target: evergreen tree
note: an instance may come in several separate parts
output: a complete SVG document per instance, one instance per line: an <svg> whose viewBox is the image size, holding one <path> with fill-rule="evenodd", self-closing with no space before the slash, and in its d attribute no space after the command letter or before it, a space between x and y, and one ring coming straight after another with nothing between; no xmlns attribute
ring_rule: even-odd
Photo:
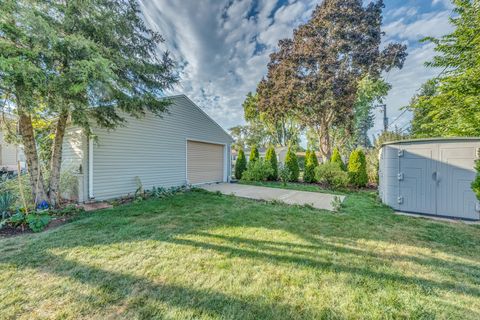
<svg viewBox="0 0 480 320"><path fill-rule="evenodd" d="M270 180L276 181L278 178L278 162L274 147L272 146L271 146L267 149L265 157L265 162L269 163L272 169L272 174L267 178Z"/></svg>
<svg viewBox="0 0 480 320"><path fill-rule="evenodd" d="M0 2L0 36L1 40L0 59L0 96L5 96L6 105L12 105L17 116L19 136L24 149L31 186L36 204L46 199L54 206L58 203L63 141L68 120L82 128L87 136L92 137L91 125L112 129L125 122L125 114L140 117L149 112L159 116L166 110L171 101L159 98L163 92L177 82L174 64L167 53L162 53L158 45L164 41L161 35L147 27L141 15L139 2L135 0L113 1L94 0L88 1L51 1L5 0ZM53 121L53 140L49 168L49 184L44 179L45 173L39 163L34 124L38 118L44 116Z"/></svg>
<svg viewBox="0 0 480 320"><path fill-rule="evenodd" d="M251 163L252 165L255 161L259 160L259 152L257 146L255 145L256 146L252 146L251 149L249 157L249 164Z"/></svg>
<svg viewBox="0 0 480 320"><path fill-rule="evenodd" d="M311 183L316 182L315 169L318 165L318 160L314 151L309 151L307 157L306 155L305 163L305 167L304 176L303 178L304 182Z"/></svg>
<svg viewBox="0 0 480 320"><path fill-rule="evenodd" d="M298 181L299 175L299 166L297 157L295 153L292 149L293 148L289 147L285 158L285 165L288 169L290 174L289 179L290 182L294 182Z"/></svg>
<svg viewBox="0 0 480 320"><path fill-rule="evenodd" d="M336 146L333 151L332 157L331 158L331 162L333 163L337 163L343 171L346 171L347 169L345 164L343 161L338 148Z"/></svg>
<svg viewBox="0 0 480 320"><path fill-rule="evenodd" d="M242 179L242 176L244 172L247 168L247 161L243 149L240 149L238 152L237 161L236 159L235 168L235 178L239 180Z"/></svg>
<svg viewBox="0 0 480 320"><path fill-rule="evenodd" d="M368 177L367 170L365 153L361 149L357 149L351 152L348 164L348 173L351 184L357 187L364 187L368 182Z"/></svg>

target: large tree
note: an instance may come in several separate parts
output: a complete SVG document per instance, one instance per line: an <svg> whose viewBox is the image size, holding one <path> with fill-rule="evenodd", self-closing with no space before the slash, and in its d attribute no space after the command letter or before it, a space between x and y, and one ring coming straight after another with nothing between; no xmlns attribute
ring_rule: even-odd
<svg viewBox="0 0 480 320"><path fill-rule="evenodd" d="M354 106L356 99L358 81L368 74L375 79L379 78L382 71L387 71L395 67L402 67L406 57L406 46L396 43L389 43L382 52L379 48L382 34L381 29L383 1L379 0L371 2L364 8L362 0L324 0L314 11L310 20L294 31L293 39L286 39L279 41L279 49L271 55L266 78L262 80L258 87L260 111L279 117L287 115L296 117L302 124L315 130L319 143L319 148L324 157L329 158L331 153L330 130L336 127L343 127L349 132L353 132L354 114Z"/></svg>
<svg viewBox="0 0 480 320"><path fill-rule="evenodd" d="M169 101L159 98L163 91L178 80L173 70L174 65L167 53L160 52L158 46L163 40L160 34L147 28L141 17L138 2L134 0L49 1L19 0L5 0L0 3L0 90L8 96L8 104L14 105L18 118L19 133L24 149L33 192L37 201L48 200L53 205L58 204L62 146L66 127L69 121L83 128L86 134L92 138L91 126L114 128L124 122L126 114L141 117L148 111L160 114L168 108ZM39 113L53 119L54 135L50 157L48 186L44 178L45 174L40 166L34 131L33 120Z"/></svg>
<svg viewBox="0 0 480 320"><path fill-rule="evenodd" d="M450 19L455 28L452 33L438 39L428 38L424 41L430 41L436 45L435 50L438 54L427 66L442 68L440 75L422 86L422 92L413 99L409 107L413 112L412 133L416 136L480 136L480 130L480 2L469 0L454 0L456 17Z"/></svg>

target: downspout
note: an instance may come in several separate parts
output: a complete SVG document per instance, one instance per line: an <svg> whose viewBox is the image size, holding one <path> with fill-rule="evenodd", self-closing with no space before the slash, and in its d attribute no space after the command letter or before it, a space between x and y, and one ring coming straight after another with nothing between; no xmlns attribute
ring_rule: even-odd
<svg viewBox="0 0 480 320"><path fill-rule="evenodd" d="M93 178L93 141L94 143L93 138L89 138L88 149L88 187L89 199L94 199Z"/></svg>

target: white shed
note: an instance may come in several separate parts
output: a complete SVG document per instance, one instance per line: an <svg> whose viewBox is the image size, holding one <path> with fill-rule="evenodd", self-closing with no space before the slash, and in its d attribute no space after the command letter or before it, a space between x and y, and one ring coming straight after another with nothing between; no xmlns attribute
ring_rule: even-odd
<svg viewBox="0 0 480 320"><path fill-rule="evenodd" d="M440 139L427 139L407 140L383 144L380 153L379 184L379 191L382 201L396 210L404 212L420 213L429 215L450 217L474 220L480 220L480 204L471 188L471 184L476 174L474 167L475 160L480 158L480 138L444 138Z"/></svg>
<svg viewBox="0 0 480 320"><path fill-rule="evenodd" d="M151 114L141 118L126 116L127 123L113 130L92 128L97 140L88 140L80 128L72 127L68 128L63 146L62 170L74 170L78 176L78 193L75 197L79 202L110 199L134 193L141 182L143 188L179 186L186 184L196 185L197 184L228 181L231 174L230 157L230 146L233 140L216 122L184 95L170 97L173 103L161 117Z"/></svg>

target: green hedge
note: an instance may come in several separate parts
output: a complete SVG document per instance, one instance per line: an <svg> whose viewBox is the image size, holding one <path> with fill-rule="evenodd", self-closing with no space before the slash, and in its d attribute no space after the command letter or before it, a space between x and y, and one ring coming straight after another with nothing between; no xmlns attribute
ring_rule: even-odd
<svg viewBox="0 0 480 320"><path fill-rule="evenodd" d="M365 153L360 149L352 151L349 159L348 168L348 173L351 184L357 187L364 187L368 182L368 177L366 165L366 160Z"/></svg>
<svg viewBox="0 0 480 320"><path fill-rule="evenodd" d="M267 149L265 157L265 162L269 163L272 170L272 174L267 178L270 180L274 180L275 182L278 178L278 165L277 156L275 152L275 150L273 146L272 146Z"/></svg>
<svg viewBox="0 0 480 320"><path fill-rule="evenodd" d="M333 163L337 163L343 171L347 171L347 169L345 164L343 161L338 148L336 147L335 147L332 154L331 159L330 161Z"/></svg>
<svg viewBox="0 0 480 320"><path fill-rule="evenodd" d="M296 155L292 148L288 148L288 150L285 159L285 165L288 169L290 173L289 182L294 182L298 181L299 175L299 169L298 160Z"/></svg>
<svg viewBox="0 0 480 320"><path fill-rule="evenodd" d="M304 182L311 183L316 182L315 171L315 169L318 165L318 160L314 151L311 151L307 150L306 155L306 161L304 174L303 178Z"/></svg>

